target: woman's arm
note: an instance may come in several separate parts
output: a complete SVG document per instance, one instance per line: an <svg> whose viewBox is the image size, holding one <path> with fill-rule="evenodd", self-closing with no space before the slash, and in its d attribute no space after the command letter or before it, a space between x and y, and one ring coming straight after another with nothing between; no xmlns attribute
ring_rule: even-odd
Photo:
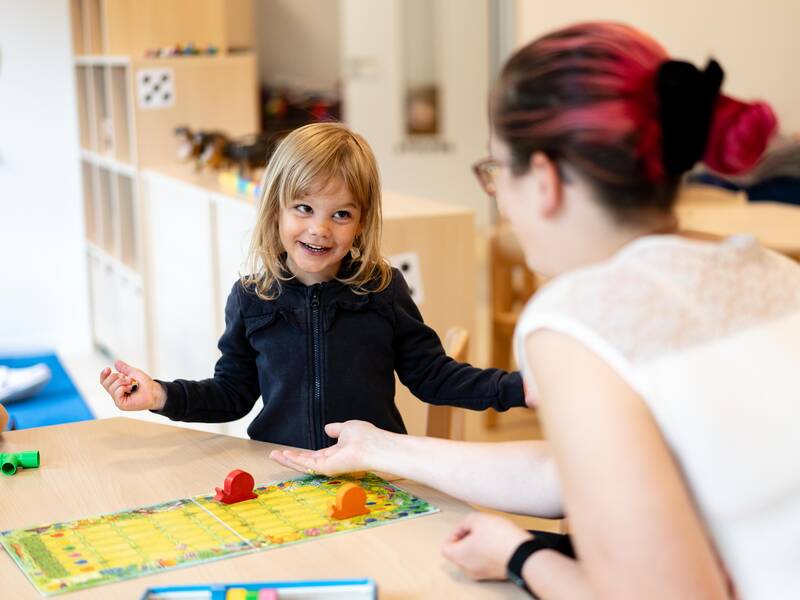
<svg viewBox="0 0 800 600"><path fill-rule="evenodd" d="M567 559L544 551L533 555L526 563L523 573L529 586L543 598L574 598L576 592L590 588L596 598L728 598L726 581L703 524L693 504L690 493L652 415L640 397L603 360L571 337L543 329L531 335L527 342L528 364L540 388L540 409L557 468L580 562L566 563ZM552 577L555 568L569 577Z"/></svg>
<svg viewBox="0 0 800 600"><path fill-rule="evenodd" d="M468 502L500 510L553 518L562 516L560 493L553 463L545 442L470 443L389 433L362 421L327 424L326 433L339 440L336 445L319 451L273 451L269 457L284 465L305 472L312 471L328 475L367 470L378 470L415 480Z"/></svg>

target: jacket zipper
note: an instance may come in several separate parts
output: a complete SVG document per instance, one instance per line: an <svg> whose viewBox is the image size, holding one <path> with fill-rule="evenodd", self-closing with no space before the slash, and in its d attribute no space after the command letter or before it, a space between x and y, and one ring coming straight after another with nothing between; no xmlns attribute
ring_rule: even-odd
<svg viewBox="0 0 800 600"><path fill-rule="evenodd" d="M321 381L321 347L320 304L319 297L320 291L320 287L315 287L312 292L311 303L312 329L313 355L313 374L312 407L314 433L313 434L316 448L322 448L323 444L323 415Z"/></svg>

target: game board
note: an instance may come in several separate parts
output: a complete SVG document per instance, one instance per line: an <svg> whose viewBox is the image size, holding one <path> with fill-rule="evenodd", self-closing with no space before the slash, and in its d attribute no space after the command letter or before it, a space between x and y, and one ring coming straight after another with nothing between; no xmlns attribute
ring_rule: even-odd
<svg viewBox="0 0 800 600"><path fill-rule="evenodd" d="M205 562L278 547L334 534L366 528L437 512L437 508L369 472L360 478L329 478L311 475L256 487L257 498L229 505L214 500L213 495L202 495L105 515L36 527L0 532L0 542L40 593L46 596L59 594ZM368 514L343 520L332 519L326 515L339 487L349 482L359 484L367 493Z"/></svg>

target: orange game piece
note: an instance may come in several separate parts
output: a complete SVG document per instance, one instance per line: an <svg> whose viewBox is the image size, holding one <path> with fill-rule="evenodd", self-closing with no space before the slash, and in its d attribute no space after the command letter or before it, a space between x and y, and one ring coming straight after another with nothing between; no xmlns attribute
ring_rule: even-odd
<svg viewBox="0 0 800 600"><path fill-rule="evenodd" d="M215 487L216 493L215 500L228 504L232 504L243 501L256 498L258 496L253 492L254 484L254 479L252 475L244 471L236 469L230 472L224 482L223 488Z"/></svg>
<svg viewBox="0 0 800 600"><path fill-rule="evenodd" d="M328 513L331 518L338 519L346 519L366 514L370 512L366 507L366 491L361 487L352 483L347 483L340 487L337 493L335 503L329 507Z"/></svg>

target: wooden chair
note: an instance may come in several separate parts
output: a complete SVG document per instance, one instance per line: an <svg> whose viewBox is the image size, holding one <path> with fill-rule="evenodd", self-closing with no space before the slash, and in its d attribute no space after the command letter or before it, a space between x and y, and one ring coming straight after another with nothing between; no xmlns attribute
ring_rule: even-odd
<svg viewBox="0 0 800 600"><path fill-rule="evenodd" d="M527 267L522 249L510 229L508 222L493 226L490 232L489 264L490 268L491 350L490 366L510 370L514 368L512 357L512 343L514 328L521 311L537 286L536 277ZM496 428L498 413L490 408L486 413L485 424L488 429Z"/></svg>
<svg viewBox="0 0 800 600"><path fill-rule="evenodd" d="M426 436L450 439L464 439L464 425L465 417L464 410L449 406L428 405L427 413ZM464 327L454 326L446 332L443 344L448 355L460 362L466 362L467 358L469 342L469 333Z"/></svg>
<svg viewBox="0 0 800 600"><path fill-rule="evenodd" d="M685 183L680 188L676 200L676 206L681 207L704 205L721 206L741 206L747 204L747 195L742 191L733 191L710 185L695 183Z"/></svg>

